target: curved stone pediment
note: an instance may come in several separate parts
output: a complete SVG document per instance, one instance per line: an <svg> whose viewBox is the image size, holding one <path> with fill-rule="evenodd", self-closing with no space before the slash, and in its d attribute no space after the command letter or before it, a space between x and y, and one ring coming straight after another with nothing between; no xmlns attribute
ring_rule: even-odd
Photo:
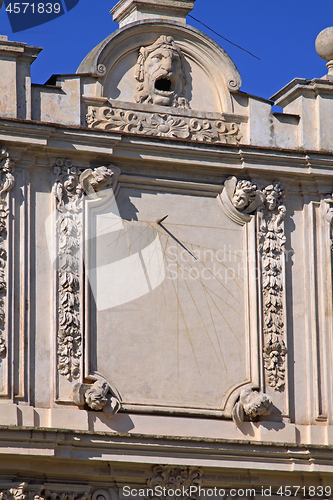
<svg viewBox="0 0 333 500"><path fill-rule="evenodd" d="M77 73L89 73L99 79L89 97L106 98L125 102L189 108L199 111L222 113L233 113L231 94L241 87L241 77L236 67L226 52L207 36L194 28L181 23L162 20L146 20L129 24L115 32L93 49L80 64ZM168 65L168 57L170 61L170 68L158 69L164 64ZM174 94L168 99L168 93ZM170 70L171 77L166 76Z"/></svg>

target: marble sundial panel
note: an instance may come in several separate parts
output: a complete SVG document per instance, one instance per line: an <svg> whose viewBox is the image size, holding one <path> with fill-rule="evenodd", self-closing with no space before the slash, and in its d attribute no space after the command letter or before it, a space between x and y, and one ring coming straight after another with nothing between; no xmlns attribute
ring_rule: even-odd
<svg viewBox="0 0 333 500"><path fill-rule="evenodd" d="M239 225L228 218L214 196L196 196L179 192L164 192L121 185L116 192L116 197L87 201L86 212L87 249L87 285L90 299L88 321L89 373L97 373L108 379L121 395L123 405L140 408L151 407L168 407L179 411L183 409L220 411L225 409L232 393L238 388L254 382L251 365L251 357L257 346L252 346L249 319L249 280L253 270L249 264L253 241L251 224Z"/></svg>

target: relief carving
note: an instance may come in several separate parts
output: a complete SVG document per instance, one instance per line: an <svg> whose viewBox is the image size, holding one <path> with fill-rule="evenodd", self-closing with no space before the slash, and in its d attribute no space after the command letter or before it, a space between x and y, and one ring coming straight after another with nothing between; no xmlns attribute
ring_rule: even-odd
<svg viewBox="0 0 333 500"><path fill-rule="evenodd" d="M91 500L91 494L87 491L83 493L76 493L68 491L62 492L52 492L42 486L37 490L27 490L28 486L28 483L22 483L15 487L4 490L0 490L0 500Z"/></svg>
<svg viewBox="0 0 333 500"><path fill-rule="evenodd" d="M103 166L93 169L87 169L81 174L80 178L80 182L82 186L85 193L88 197L92 199L96 199L103 194L103 190L111 187L115 188L116 182L120 174L120 169L116 167L106 168L108 167Z"/></svg>
<svg viewBox="0 0 333 500"><path fill-rule="evenodd" d="M326 219L333 228L333 194L330 194L328 198L324 199L324 201L329 207L327 211L326 212L325 217ZM331 234L331 247L333 251L333 234Z"/></svg>
<svg viewBox="0 0 333 500"><path fill-rule="evenodd" d="M237 181L237 177L231 177L224 182L224 187L220 196L223 208L227 216L234 222L240 225L243 225L251 220L251 216L263 202L265 197L262 191L258 190L256 185L247 180Z"/></svg>
<svg viewBox="0 0 333 500"><path fill-rule="evenodd" d="M285 384L285 358L287 351L284 340L285 336L283 301L283 266L285 238L283 221L285 217L286 208L283 203L284 195L283 189L277 181L263 189L265 197L265 202L262 208L258 211L259 221L258 240L261 257L263 297L263 320L264 346L263 351L265 368L268 384L277 391L283 391Z"/></svg>
<svg viewBox="0 0 333 500"><path fill-rule="evenodd" d="M187 139L190 135L190 131L189 126L183 118L175 117L168 115L157 114L153 114L143 119L140 124L140 130L142 134L147 135L162 137L178 138Z"/></svg>
<svg viewBox="0 0 333 500"><path fill-rule="evenodd" d="M5 300L7 289L6 275L7 255L6 243L7 237L7 220L9 212L6 199L7 198L7 194L13 187L15 183L15 179L13 174L14 170L14 165L7 150L3 146L0 150L0 360L6 356L7 349L5 340L3 336L5 325Z"/></svg>
<svg viewBox="0 0 333 500"><path fill-rule="evenodd" d="M79 171L70 160L65 160L58 159L54 168L56 179L53 190L57 204L57 219L56 226L58 242L58 314L57 337L58 371L70 381L79 377L80 373L80 359L82 355L81 348L82 342L80 312L80 287L81 263L80 254L82 225L80 216L82 211L81 201L84 193L79 181Z"/></svg>
<svg viewBox="0 0 333 500"><path fill-rule="evenodd" d="M233 409L232 416L233 420L238 427L244 422L244 415L248 416L252 419L259 416L269 415L271 413L273 406L271 399L265 394L257 391L252 390L250 387L241 391L239 401L237 401Z"/></svg>
<svg viewBox="0 0 333 500"><path fill-rule="evenodd" d="M88 112L86 116L86 121L89 128L95 128L105 130L111 130L117 132L124 132L148 136L185 139L193 141L237 145L240 141L242 137L239 124L226 122L222 120L193 118L189 116L177 116L172 114L150 113L143 111L126 110L115 108L110 104L109 106L98 107L88 106Z"/></svg>
<svg viewBox="0 0 333 500"><path fill-rule="evenodd" d="M89 197L96 197L96 193L112 184L119 174L118 169L112 170L106 167L98 167L94 170L88 169L84 170L74 166L71 160L58 159L54 168L56 178L53 190L56 199L57 215L56 227L58 244L57 277L57 304L58 314L57 337L58 370L61 375L72 381L80 376L80 366L82 355L82 337L80 317L82 313L80 309L81 299L82 264L82 203L85 192Z"/></svg>
<svg viewBox="0 0 333 500"><path fill-rule="evenodd" d="M277 181L259 190L256 185L246 180L237 181L236 176L226 180L220 198L224 211L229 218L239 225L243 225L251 220L251 215L257 211L258 217L258 247L261 259L263 306L263 331L264 339L263 356L268 385L272 387L277 391L283 391L285 383L285 358L287 351L284 340L285 336L283 301L283 265L285 238L283 221L284 221L286 209L283 203L284 195L283 189Z"/></svg>
<svg viewBox="0 0 333 500"><path fill-rule="evenodd" d="M121 407L119 396L116 395L115 392L108 383L108 382L102 379L98 379L92 384L76 384L73 389L73 399L76 405L82 408L86 405L91 409L97 411L102 410L106 416L111 417L117 413Z"/></svg>
<svg viewBox="0 0 333 500"><path fill-rule="evenodd" d="M136 100L140 103L148 103L158 105L189 108L189 104L183 93L186 83L185 63L183 55L179 47L170 36L161 35L153 44L140 49L136 67L135 77L138 82Z"/></svg>
<svg viewBox="0 0 333 500"><path fill-rule="evenodd" d="M197 492L199 492L199 486L201 486L203 482L202 477L202 470L196 467L177 467L165 465L153 467L154 476L147 480L147 487L154 490L156 487L165 488L165 491L172 490L176 493L171 497L178 500L182 500L186 498L186 491L192 486L197 487ZM198 498L199 493L195 493L190 498Z"/></svg>

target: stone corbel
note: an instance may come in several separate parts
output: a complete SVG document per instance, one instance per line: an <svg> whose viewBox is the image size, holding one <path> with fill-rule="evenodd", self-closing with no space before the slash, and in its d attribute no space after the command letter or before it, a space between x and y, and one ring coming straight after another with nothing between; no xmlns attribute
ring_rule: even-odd
<svg viewBox="0 0 333 500"><path fill-rule="evenodd" d="M97 411L103 411L104 415L108 417L112 417L118 412L121 407L120 397L116 395L115 391L111 387L107 381L99 377L93 384L83 384L79 383L74 385L73 390L73 399L75 404L83 410L86 405L91 409Z"/></svg>
<svg viewBox="0 0 333 500"><path fill-rule="evenodd" d="M239 399L235 404L232 412L232 416L233 420L237 427L241 426L244 421L245 415L253 419L260 416L265 416L271 413L273 408L273 404L270 398L264 393L256 391L250 388L248 388L241 391Z"/></svg>

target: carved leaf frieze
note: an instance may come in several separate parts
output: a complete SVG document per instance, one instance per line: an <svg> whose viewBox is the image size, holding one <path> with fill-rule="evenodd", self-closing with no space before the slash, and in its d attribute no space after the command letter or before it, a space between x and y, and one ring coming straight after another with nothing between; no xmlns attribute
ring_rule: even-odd
<svg viewBox="0 0 333 500"><path fill-rule="evenodd" d="M192 141L227 144L238 144L242 137L239 124L226 122L222 120L210 119L193 118L185 116L180 117L172 114L172 111L166 114L162 113L151 113L143 111L135 111L112 108L110 104L110 106L97 107L89 106L86 117L86 121L89 128L94 128L119 132L124 132L149 136L187 139Z"/></svg>
<svg viewBox="0 0 333 500"><path fill-rule="evenodd" d="M7 249L6 245L7 235L7 221L9 212L7 206L7 194L13 187L15 183L15 179L13 174L14 170L14 165L6 148L2 147L0 149L0 359L5 358L7 349L6 346L6 342L3 336L5 325L5 299L7 291L6 273L7 257Z"/></svg>

